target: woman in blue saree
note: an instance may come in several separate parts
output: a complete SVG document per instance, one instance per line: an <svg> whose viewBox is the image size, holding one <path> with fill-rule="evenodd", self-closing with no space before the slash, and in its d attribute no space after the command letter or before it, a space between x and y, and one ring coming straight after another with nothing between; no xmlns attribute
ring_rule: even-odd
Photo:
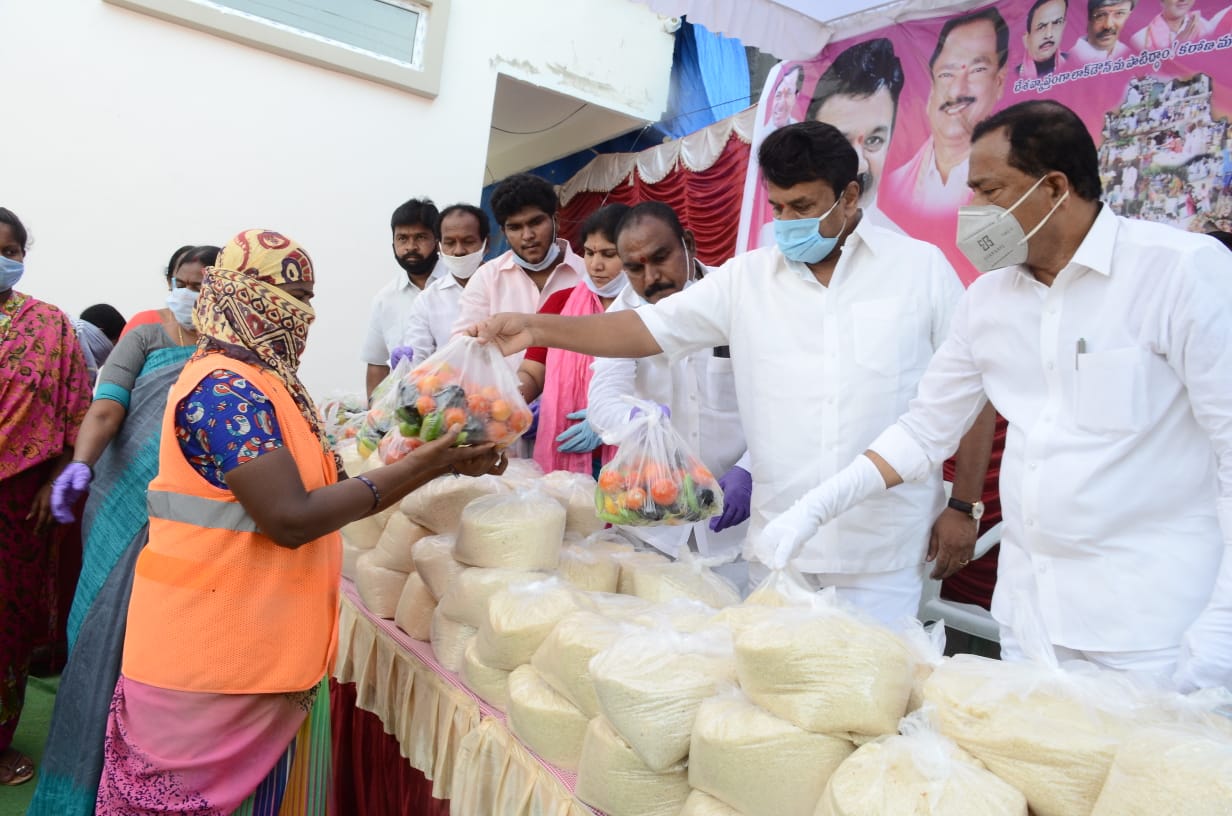
<svg viewBox="0 0 1232 816"><path fill-rule="evenodd" d="M123 336L100 373L95 399L83 421L72 463L61 473L53 488L53 510L59 520L71 520L82 494L90 492L83 511L83 564L68 622L69 659L61 678L38 786L28 814L71 816L92 814L103 761L102 747L108 712L119 670L134 564L147 535L146 488L157 471L160 429L169 389L196 348L198 337L192 323L192 312L205 267L214 263L220 248L202 245L182 255L173 274L173 287L159 322L138 326Z"/></svg>

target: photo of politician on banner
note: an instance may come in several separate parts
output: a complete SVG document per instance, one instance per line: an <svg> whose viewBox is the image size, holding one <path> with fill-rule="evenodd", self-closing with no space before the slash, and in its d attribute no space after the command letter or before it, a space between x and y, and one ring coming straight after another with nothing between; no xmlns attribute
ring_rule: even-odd
<svg viewBox="0 0 1232 816"><path fill-rule="evenodd" d="M898 23L829 43L812 60L783 62L769 72L756 115L755 150L767 133L789 122L812 119L838 126L858 153L863 217L939 245L967 284L978 274L955 245L958 208L971 200L967 179L971 132L978 122L1000 109L1028 99L1047 98L1062 102L1081 116L1099 148L1105 202L1118 214L1167 222L1191 231L1232 230L1232 153L1228 123L1232 105L1232 17L1228 0L1014 0L970 5L963 11ZM773 244L772 217L756 162L749 162L737 249L743 251Z"/></svg>

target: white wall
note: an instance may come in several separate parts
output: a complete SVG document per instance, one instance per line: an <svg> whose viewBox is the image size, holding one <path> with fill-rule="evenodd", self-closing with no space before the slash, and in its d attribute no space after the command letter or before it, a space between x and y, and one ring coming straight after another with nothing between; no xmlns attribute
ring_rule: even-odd
<svg viewBox="0 0 1232 816"><path fill-rule="evenodd" d="M21 289L75 314L94 302L110 302L126 314L163 305L160 275L171 251L185 243L223 243L242 228L276 228L304 244L318 269L317 313L303 368L304 379L319 399L334 390L361 390L363 382L358 350L373 293L398 270L391 257L388 217L394 207L410 196L429 195L441 206L460 200L479 201L497 71L652 122L665 107L673 41L654 14L627 0L452 0L440 95L433 100L295 61L94 0L2 0L0 66L4 80L0 204L14 210L31 229L33 241Z"/></svg>

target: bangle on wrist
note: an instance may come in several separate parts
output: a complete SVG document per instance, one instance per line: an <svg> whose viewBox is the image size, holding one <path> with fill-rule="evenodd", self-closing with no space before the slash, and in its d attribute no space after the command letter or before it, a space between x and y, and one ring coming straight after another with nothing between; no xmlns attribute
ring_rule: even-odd
<svg viewBox="0 0 1232 816"><path fill-rule="evenodd" d="M373 498L372 506L370 512L378 507L381 501L380 492L373 482L367 477L363 475L358 475L353 478L366 485L372 494Z"/></svg>

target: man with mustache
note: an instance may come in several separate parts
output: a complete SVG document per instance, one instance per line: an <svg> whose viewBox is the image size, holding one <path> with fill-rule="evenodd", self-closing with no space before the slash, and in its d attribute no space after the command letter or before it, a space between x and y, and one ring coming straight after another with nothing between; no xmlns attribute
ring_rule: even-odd
<svg viewBox="0 0 1232 816"><path fill-rule="evenodd" d="M617 430L630 419L630 406L621 398L628 394L669 407L672 426L719 479L725 491L725 512L706 523L674 527L630 528L626 531L670 556L676 557L691 541L703 557L727 557L733 562L718 569L743 590L748 580L747 562L739 561L749 515L752 480L737 404L730 349L724 345L704 348L673 360L662 354L644 358L596 358L588 393L588 420L601 434ZM617 228L616 245L629 282L607 311L617 312L666 301L703 279L709 271L696 257L693 232L684 229L672 208L660 202L642 202L627 211Z"/></svg>
<svg viewBox="0 0 1232 816"><path fill-rule="evenodd" d="M491 207L496 220L511 249L483 264L473 275L458 303L458 316L453 326L454 335L500 311L537 312L552 293L574 287L586 273L584 262L571 248L568 241L558 236L556 214L559 202L555 189L546 180L530 174L515 174L497 185L491 197ZM515 372L524 355L519 353L506 358Z"/></svg>
<svg viewBox="0 0 1232 816"><path fill-rule="evenodd" d="M390 353L400 345L414 302L429 282L440 274L438 267L439 254L435 229L439 211L429 198L407 200L395 210L391 218L392 246L394 257L401 269L394 279L381 288L373 300L367 333L360 354L366 365L366 393L370 396L375 387L390 373Z"/></svg>
<svg viewBox="0 0 1232 816"><path fill-rule="evenodd" d="M1155 50L1168 49L1177 42L1189 42L1210 36L1215 27L1215 22L1204 19L1200 11L1195 9L1195 0L1160 0L1161 11L1146 26L1135 33L1131 39L1134 48L1138 50Z"/></svg>
<svg viewBox="0 0 1232 816"><path fill-rule="evenodd" d="M1131 53L1130 46L1119 41L1119 36L1136 4L1136 0L1087 0L1088 13L1087 34L1076 41L1070 52L1077 65L1081 65L1126 57Z"/></svg>
<svg viewBox="0 0 1232 816"><path fill-rule="evenodd" d="M976 124L990 114L1003 92L1008 54L1009 32L1007 24L994 6L985 9L951 18L942 27L937 44L929 63L932 81L927 107L931 134L912 159L892 173L886 180L895 192L894 199L918 212L951 213L971 199L967 181L970 135Z"/></svg>
<svg viewBox="0 0 1232 816"><path fill-rule="evenodd" d="M1069 56L1059 50L1060 38L1064 32L1068 4L1067 0L1036 0L1028 11L1026 32L1023 36L1026 56L1018 68L1018 75L1023 78L1037 78L1062 70Z"/></svg>

